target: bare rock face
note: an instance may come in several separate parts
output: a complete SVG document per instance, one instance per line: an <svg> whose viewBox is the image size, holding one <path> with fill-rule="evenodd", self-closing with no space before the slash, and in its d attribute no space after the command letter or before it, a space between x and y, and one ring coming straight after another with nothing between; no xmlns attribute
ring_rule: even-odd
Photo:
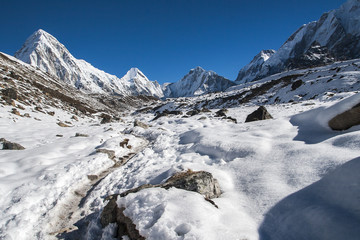
<svg viewBox="0 0 360 240"><path fill-rule="evenodd" d="M271 119L273 118L264 106L260 106L257 110L252 113L248 115L245 121L245 122L249 122L261 120Z"/></svg>
<svg viewBox="0 0 360 240"><path fill-rule="evenodd" d="M358 104L351 109L340 114L331 119L328 124L331 129L340 131L349 129L350 128L356 125L359 125L360 123L360 104Z"/></svg>

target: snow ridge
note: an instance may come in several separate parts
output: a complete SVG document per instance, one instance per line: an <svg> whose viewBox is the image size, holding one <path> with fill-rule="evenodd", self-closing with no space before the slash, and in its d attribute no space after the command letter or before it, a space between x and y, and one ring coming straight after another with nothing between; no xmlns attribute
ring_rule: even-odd
<svg viewBox="0 0 360 240"><path fill-rule="evenodd" d="M163 96L160 85L156 82L150 82L147 78L139 69L133 68L121 79L96 68L86 61L77 59L53 36L41 29L30 36L20 50L15 53L15 57L52 75L56 76L70 85L87 93L98 93L128 96L129 95L147 95L159 97Z"/></svg>

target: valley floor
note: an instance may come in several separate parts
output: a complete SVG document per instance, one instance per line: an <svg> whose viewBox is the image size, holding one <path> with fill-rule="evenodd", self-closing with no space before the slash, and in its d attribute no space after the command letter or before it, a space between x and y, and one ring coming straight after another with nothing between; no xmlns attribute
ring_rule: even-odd
<svg viewBox="0 0 360 240"><path fill-rule="evenodd" d="M104 229L100 227L100 214L106 203L105 199L108 195L120 193L143 184L160 184L176 172L188 170L203 170L212 173L221 186L222 196L213 200L219 208L216 208L197 193L173 188L169 189L153 188L130 194L118 200L118 205L126 207L125 214L133 220L142 236L152 239L294 239L300 235L307 239L339 239L340 233L346 239L357 239L360 235L356 227L359 223L359 178L355 173L359 170L360 141L359 126L343 132L334 132L323 125L330 112L326 108L340 101L337 97L334 101L312 100L296 103L265 105L275 119L248 123L244 123L246 116L255 110L256 106L246 105L229 109L228 115L237 119L238 124L214 117L215 110L186 118L179 116L162 117L152 122L153 114L128 115L118 122L100 124L97 118L81 118L76 122L70 115L55 108L55 117L25 108L21 114L28 112L32 118L19 117L11 113L11 107L1 106L0 131L2 137L9 141L21 144L26 150L0 150L0 239L114 239L115 224L111 224ZM117 167L107 154L97 152L96 149L113 150L117 159L125 156L130 159L125 165ZM57 121L72 121L72 127L63 128L57 125ZM150 125L148 129L133 126L135 119ZM127 138L129 148L119 146ZM314 197L318 192L325 198ZM75 137L76 133L89 135ZM309 228L315 225L319 231Z"/></svg>

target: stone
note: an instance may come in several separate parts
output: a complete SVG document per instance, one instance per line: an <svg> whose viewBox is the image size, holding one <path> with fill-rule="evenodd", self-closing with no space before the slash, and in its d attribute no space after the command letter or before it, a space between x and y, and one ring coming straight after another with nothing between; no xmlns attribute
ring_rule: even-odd
<svg viewBox="0 0 360 240"><path fill-rule="evenodd" d="M189 170L185 172L180 172L176 173L165 182L166 183L156 185L146 184L136 188L127 191L119 195L123 197L130 193L134 193L146 188L159 187L167 189L173 187L189 191L193 191L201 194L206 198L210 199L219 197L221 195L221 191L220 186L217 180L213 177L211 173L204 171L195 171Z"/></svg>
<svg viewBox="0 0 360 240"><path fill-rule="evenodd" d="M54 111L50 111L46 113L49 115L52 116L56 115L55 114L55 112Z"/></svg>
<svg viewBox="0 0 360 240"><path fill-rule="evenodd" d="M120 147L124 148L128 145L129 141L129 140L130 139L126 138L121 142L120 143Z"/></svg>
<svg viewBox="0 0 360 240"><path fill-rule="evenodd" d="M12 108L12 109L11 113L17 115L17 116L21 116L20 112L15 108Z"/></svg>
<svg viewBox="0 0 360 240"><path fill-rule="evenodd" d="M87 134L77 133L76 132L75 137L89 137L89 135Z"/></svg>
<svg viewBox="0 0 360 240"><path fill-rule="evenodd" d="M210 199L219 197L221 195L221 191L220 186L217 180L213 178L212 174L208 172L202 171L193 171L189 170L185 172L180 172L175 174L166 181L161 187L167 189L173 187L190 191L193 191L202 194L206 198Z"/></svg>
<svg viewBox="0 0 360 240"><path fill-rule="evenodd" d="M200 113L200 111L196 109L192 110L189 111L185 113L187 114L185 115L192 116L196 115Z"/></svg>
<svg viewBox="0 0 360 240"><path fill-rule="evenodd" d="M333 130L341 131L346 130L354 126L359 125L360 125L360 104L358 104L351 109L339 114L333 118L328 122L329 127Z"/></svg>
<svg viewBox="0 0 360 240"><path fill-rule="evenodd" d="M57 134L56 137L63 137L63 135L59 134Z"/></svg>
<svg viewBox="0 0 360 240"><path fill-rule="evenodd" d="M102 119L100 123L103 124L110 123L112 118L110 115L106 114L102 113L104 114L101 114L100 116Z"/></svg>
<svg viewBox="0 0 360 240"><path fill-rule="evenodd" d="M124 239L123 236L128 236L128 239L140 240L144 240L146 239L142 236L141 236L135 225L130 218L126 217L124 213L125 208L120 208L118 207L116 201L117 199L117 195L113 195L108 197L106 200L109 200L108 204L105 206L101 214L100 218L100 222L103 228L107 226L108 224L113 223L117 223L117 235L118 239Z"/></svg>
<svg viewBox="0 0 360 240"><path fill-rule="evenodd" d="M7 97L5 98L16 100L18 97L17 91L15 89L11 88L6 88L8 89L4 89L1 91L3 96Z"/></svg>
<svg viewBox="0 0 360 240"><path fill-rule="evenodd" d="M61 127L70 127L70 126L62 122L58 122L57 124Z"/></svg>
<svg viewBox="0 0 360 240"><path fill-rule="evenodd" d="M20 144L8 141L6 139L2 138L1 137L0 142L2 142L3 146L2 150L24 150L25 148L21 145Z"/></svg>
<svg viewBox="0 0 360 240"><path fill-rule="evenodd" d="M87 175L88 179L91 181L97 180L98 178L98 176L96 175Z"/></svg>
<svg viewBox="0 0 360 240"><path fill-rule="evenodd" d="M146 129L150 128L149 127L148 125L137 120L135 120L134 123L134 127L138 127L136 126Z"/></svg>
<svg viewBox="0 0 360 240"><path fill-rule="evenodd" d="M291 86L292 91L293 91L300 87L304 82L302 80L298 80L294 82Z"/></svg>
<svg viewBox="0 0 360 240"><path fill-rule="evenodd" d="M109 159L113 160L115 157L115 152L114 150L102 149L96 149L96 152L99 153L103 153L107 154Z"/></svg>
<svg viewBox="0 0 360 240"><path fill-rule="evenodd" d="M227 109L221 109L216 112L215 113L215 117L227 117L226 114L228 111Z"/></svg>
<svg viewBox="0 0 360 240"><path fill-rule="evenodd" d="M264 106L260 106L257 110L252 113L248 115L245 121L245 122L249 122L261 120L271 119L273 118Z"/></svg>
<svg viewBox="0 0 360 240"><path fill-rule="evenodd" d="M70 118L76 121L78 121L78 117L74 115Z"/></svg>
<svg viewBox="0 0 360 240"><path fill-rule="evenodd" d="M233 123L237 124L237 119L233 118L229 116L223 119L227 119L229 122L233 122Z"/></svg>
<svg viewBox="0 0 360 240"><path fill-rule="evenodd" d="M211 113L211 110L208 109L204 107L204 108L201 109L201 112L206 113Z"/></svg>
<svg viewBox="0 0 360 240"><path fill-rule="evenodd" d="M30 114L28 113L26 113L22 116L29 118L30 118Z"/></svg>

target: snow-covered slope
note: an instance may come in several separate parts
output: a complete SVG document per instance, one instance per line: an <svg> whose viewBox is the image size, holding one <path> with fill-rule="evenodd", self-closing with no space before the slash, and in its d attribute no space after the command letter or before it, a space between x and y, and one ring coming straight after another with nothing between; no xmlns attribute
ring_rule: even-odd
<svg viewBox="0 0 360 240"><path fill-rule="evenodd" d="M137 69L132 69L121 79L96 68L86 61L77 59L71 55L64 45L60 43L57 39L48 33L40 29L31 35L26 41L20 50L15 53L15 57L40 69L54 76L56 76L67 83L87 93L104 93L127 96L130 95L138 95L143 94L153 96L162 97L162 91L160 85L149 81L144 74Z"/></svg>
<svg viewBox="0 0 360 240"><path fill-rule="evenodd" d="M278 51L265 61L254 72L250 72L250 76L245 74L247 66L240 70L239 74L236 80L237 83L242 83L260 79L267 76L289 69L323 65L338 60L344 60L358 58L360 57L360 0L349 0L338 9L323 14L319 20L302 26L282 45Z"/></svg>
<svg viewBox="0 0 360 240"><path fill-rule="evenodd" d="M230 87L235 85L234 83L227 79L219 75L212 71L207 71L200 67L196 67L195 69L191 69L190 72L177 82L166 85L165 90L164 88L164 93L166 97L188 97L202 95L208 93L214 92L223 91Z"/></svg>

